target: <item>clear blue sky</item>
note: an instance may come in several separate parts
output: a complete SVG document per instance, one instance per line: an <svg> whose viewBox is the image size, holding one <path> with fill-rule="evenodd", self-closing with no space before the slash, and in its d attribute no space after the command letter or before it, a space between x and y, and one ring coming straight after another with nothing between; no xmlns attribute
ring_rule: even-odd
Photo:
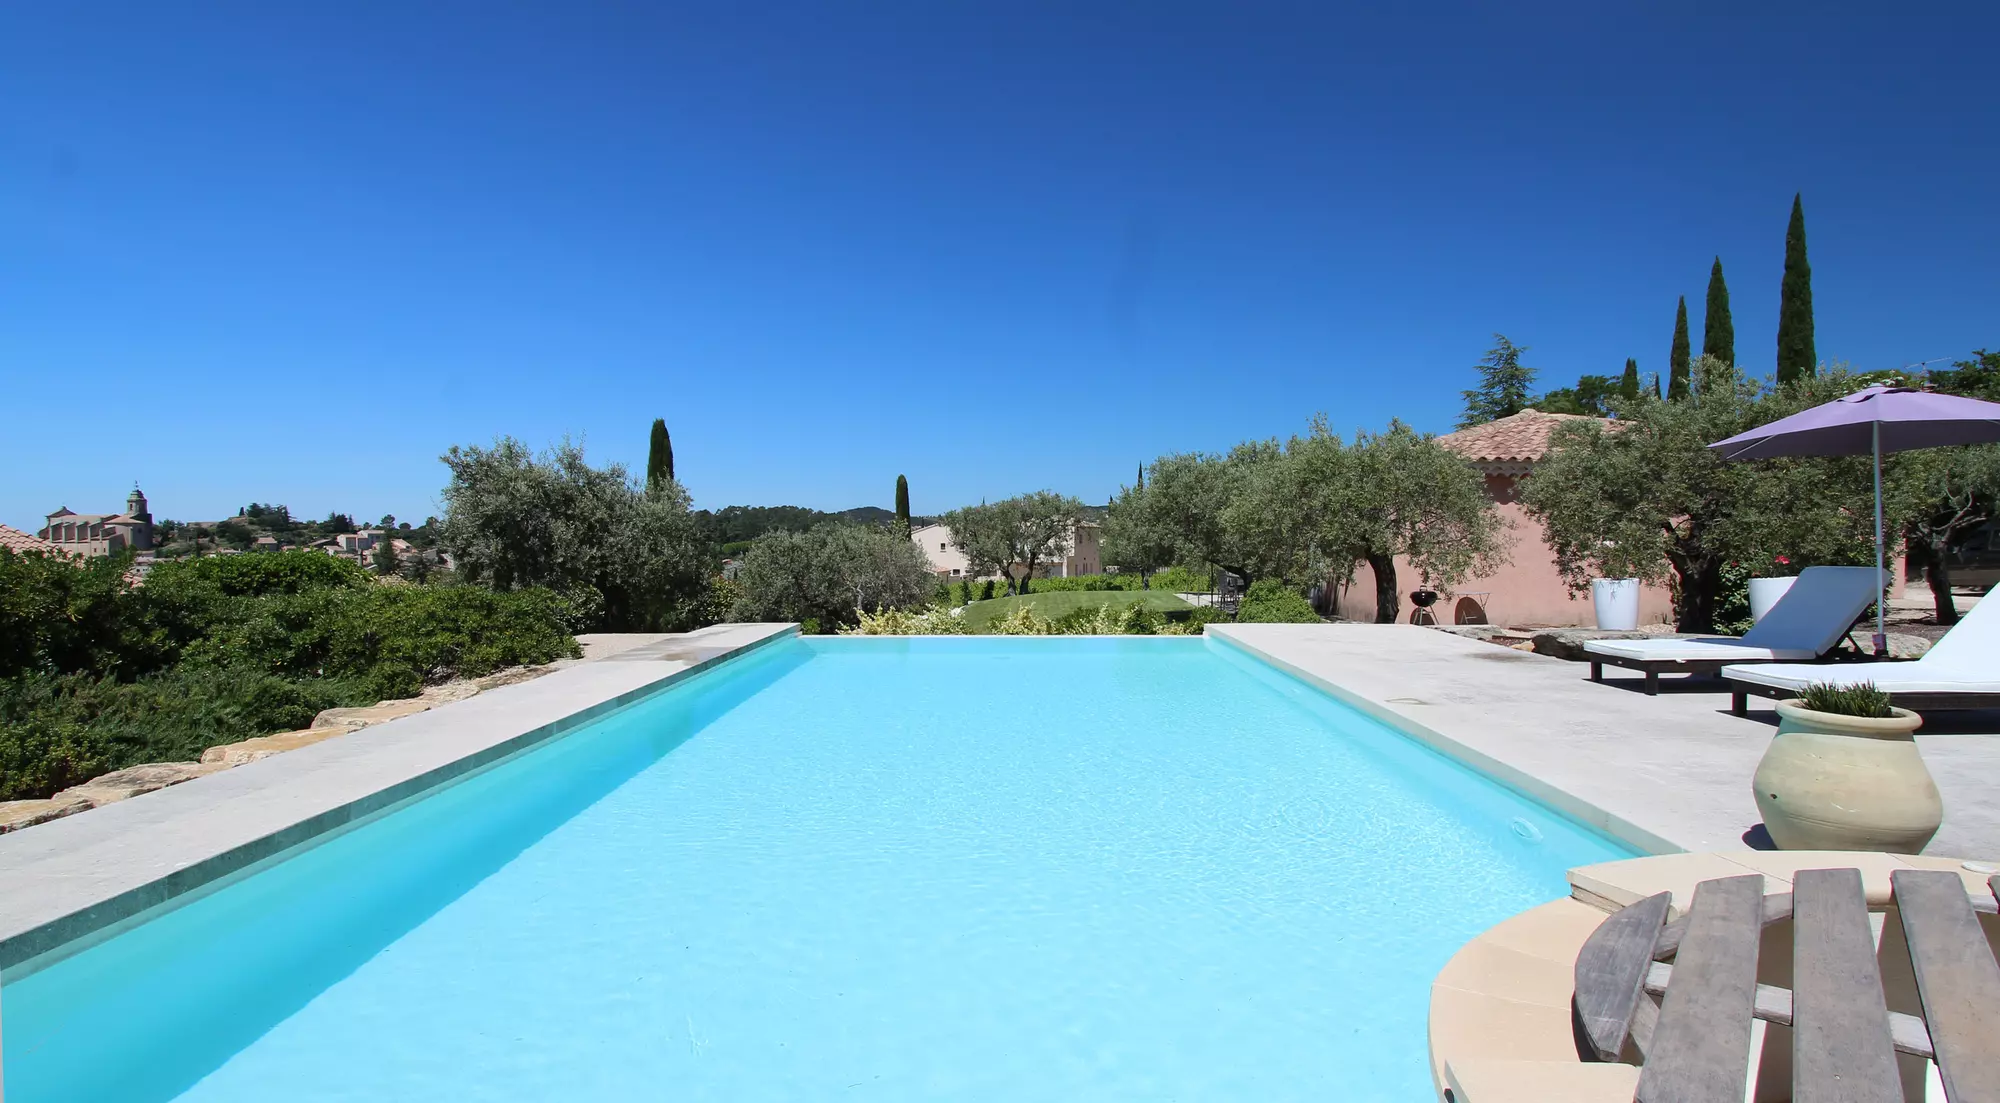
<svg viewBox="0 0 2000 1103"><path fill-rule="evenodd" d="M1404 420L1447 431L1493 331L1530 346L1545 387L1667 358L1675 296L1688 296L1697 337L1710 258L1721 254L1730 280L1740 361L1771 370L1785 218L1795 190L1807 206L1820 356L1874 369L2000 344L2000 83L1992 78L1997 5L1559 4L1522 16L1506 5L1369 6L1111 3L710 4L258 3L10 4L0 17L0 522L31 528L51 508L116 509L136 477L162 516L214 518L251 499L417 520L435 509L445 447L511 434L538 446L570 433L598 457L642 465L649 420L666 416L697 504L889 505L895 474L908 473L919 513L1045 486L1102 502L1145 458L1300 430L1317 409L1344 428Z"/></svg>

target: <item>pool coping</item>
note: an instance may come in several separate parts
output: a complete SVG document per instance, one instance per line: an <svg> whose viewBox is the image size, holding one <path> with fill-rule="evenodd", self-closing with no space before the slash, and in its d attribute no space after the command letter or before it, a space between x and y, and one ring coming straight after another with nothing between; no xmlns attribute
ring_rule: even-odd
<svg viewBox="0 0 2000 1103"><path fill-rule="evenodd" d="M1209 624L1208 634L1304 680L1435 751L1645 852L1743 852L1767 845L1750 782L1776 731L1773 713L1732 716L1722 683L1671 679L1655 697L1643 694L1641 678L1588 680L1588 666L1407 624ZM1917 745L1945 803L1944 821L1924 853L2000 860L2000 742L1990 728L1946 713L1917 732Z"/></svg>
<svg viewBox="0 0 2000 1103"><path fill-rule="evenodd" d="M776 641L797 636L797 624L716 625L554 673L186 783L0 837L0 970L11 977L34 971L184 899L493 766Z"/></svg>

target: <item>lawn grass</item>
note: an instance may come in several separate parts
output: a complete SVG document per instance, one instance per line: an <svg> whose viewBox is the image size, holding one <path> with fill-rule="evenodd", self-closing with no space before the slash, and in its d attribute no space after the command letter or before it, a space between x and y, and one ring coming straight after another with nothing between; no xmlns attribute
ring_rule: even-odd
<svg viewBox="0 0 2000 1103"><path fill-rule="evenodd" d="M973 602L964 608L963 619L968 632L983 633L994 620L1011 614L1024 604L1043 617L1054 620L1077 610L1106 606L1121 608L1136 605L1155 612L1187 611L1194 608L1171 593L1162 591L1057 591Z"/></svg>

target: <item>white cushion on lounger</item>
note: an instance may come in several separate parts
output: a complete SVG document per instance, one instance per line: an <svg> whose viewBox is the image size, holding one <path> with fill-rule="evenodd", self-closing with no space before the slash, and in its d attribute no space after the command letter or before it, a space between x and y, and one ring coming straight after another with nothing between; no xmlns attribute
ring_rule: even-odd
<svg viewBox="0 0 2000 1103"><path fill-rule="evenodd" d="M1820 665L1760 665L1724 667L1722 674L1727 678L1782 689L1799 689L1821 681L1844 686L1869 682L1890 693L2000 694L2000 597L1990 596L1979 603L1931 649L1915 662L1885 662Z"/></svg>
<svg viewBox="0 0 2000 1103"><path fill-rule="evenodd" d="M1900 663L1762 664L1724 667L1721 674L1727 678L1780 689L1800 690L1812 684L1856 685L1868 682L1891 694L1917 693L1993 694L2000 699L2000 673L1988 671L1983 678L1936 668L1926 669L1921 662Z"/></svg>
<svg viewBox="0 0 2000 1103"><path fill-rule="evenodd" d="M1643 661L1813 660L1832 650L1853 623L1881 592L1888 575L1871 567L1814 567L1805 569L1782 598L1743 638L1595 640L1585 642L1585 651L1615 658Z"/></svg>
<svg viewBox="0 0 2000 1103"><path fill-rule="evenodd" d="M1741 639L1730 637L1668 639L1594 640L1585 642L1586 650L1593 654L1643 661L1699 661L1812 660L1820 653L1798 648L1779 649L1750 645Z"/></svg>

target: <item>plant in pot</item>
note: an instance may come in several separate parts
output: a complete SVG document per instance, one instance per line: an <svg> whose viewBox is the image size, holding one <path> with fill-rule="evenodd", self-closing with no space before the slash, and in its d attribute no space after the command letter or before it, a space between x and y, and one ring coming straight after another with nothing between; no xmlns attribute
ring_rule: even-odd
<svg viewBox="0 0 2000 1103"><path fill-rule="evenodd" d="M1797 570L1791 558L1783 555L1776 555L1748 580L1748 600L1752 621L1759 621L1785 594L1796 580Z"/></svg>
<svg viewBox="0 0 2000 1103"><path fill-rule="evenodd" d="M1891 706L1890 696L1870 683L1847 686L1819 683L1808 686L1798 698L1778 702L1780 729L1760 762L1753 779L1754 797L1774 844L1786 850L1865 850L1915 854L1929 842L1941 824L1943 808L1938 791L1912 737L1922 720L1915 712Z"/></svg>

